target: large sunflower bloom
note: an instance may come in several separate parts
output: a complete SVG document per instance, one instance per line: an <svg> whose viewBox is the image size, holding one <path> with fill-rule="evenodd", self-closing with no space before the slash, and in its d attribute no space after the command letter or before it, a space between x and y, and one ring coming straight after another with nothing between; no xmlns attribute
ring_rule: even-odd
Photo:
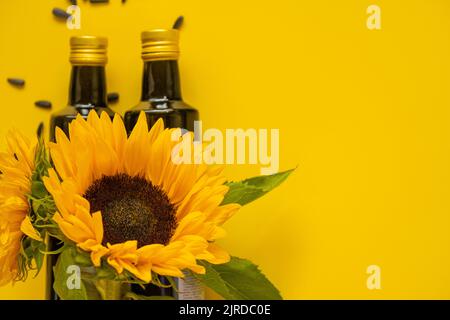
<svg viewBox="0 0 450 320"><path fill-rule="evenodd" d="M17 132L11 131L7 136L7 152L0 152L0 264L0 286L8 283L17 279L19 270L18 262L20 251L22 238L25 235L37 240L42 240L39 234L33 227L29 217L30 207L27 197L30 193L31 187L31 178L34 168L36 143L32 143Z"/></svg>
<svg viewBox="0 0 450 320"><path fill-rule="evenodd" d="M116 115L112 122L105 112L100 117L92 111L85 121L80 115L70 125L68 138L60 129L56 130L56 143L50 143L50 151L56 172L50 169L48 177L44 178L45 186L54 198L57 209L54 218L64 235L82 249L90 253L93 264L99 266L103 258L120 274L125 270L144 281L151 282L152 272L162 275L183 277L182 269L189 269L196 273L205 273L204 269L196 260L205 260L216 265L229 261L229 254L213 242L225 233L221 226L240 206L236 204L220 205L228 190L220 168L201 164L175 164L171 158L172 149L183 139L180 129L165 129L161 119L148 131L145 114L141 114L134 129L128 138L121 118ZM183 140L192 144L192 133L187 133L189 140Z"/></svg>

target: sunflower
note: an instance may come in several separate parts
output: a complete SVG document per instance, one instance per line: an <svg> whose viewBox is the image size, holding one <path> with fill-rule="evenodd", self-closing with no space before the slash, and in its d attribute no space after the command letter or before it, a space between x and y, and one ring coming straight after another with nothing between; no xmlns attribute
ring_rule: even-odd
<svg viewBox="0 0 450 320"><path fill-rule="evenodd" d="M21 242L24 236L28 236L39 241L43 241L40 235L33 227L29 216L30 208L27 197L30 193L31 189L31 178L34 168L34 161L36 144L29 141L18 132L12 131L7 134L7 152L0 152L0 260L0 285L4 285L12 281L17 279L19 270L18 259L21 247Z"/></svg>
<svg viewBox="0 0 450 320"><path fill-rule="evenodd" d="M152 272L168 276L183 277L182 269L188 269L196 273L205 274L205 268L199 264L197 260L205 260L213 264L227 263L231 257L214 241L226 234L222 226L241 206L237 204L220 205L229 188L224 185L225 179L221 174L221 167L198 164L175 163L171 158L172 150L181 141L187 141L193 145L192 133L182 134L181 129L165 129L162 119L157 121L149 132L145 114L141 113L133 131L128 138L121 117L116 115L112 121L105 112L99 116L94 112L90 112L86 121L80 115L70 124L68 137L58 128L55 133L57 141L49 146L55 170L49 169L49 176L44 178L44 184L54 199L57 209L53 219L65 236L83 250L89 252L93 265L100 266L102 258L120 274L127 271L139 279L149 283L152 279Z"/></svg>

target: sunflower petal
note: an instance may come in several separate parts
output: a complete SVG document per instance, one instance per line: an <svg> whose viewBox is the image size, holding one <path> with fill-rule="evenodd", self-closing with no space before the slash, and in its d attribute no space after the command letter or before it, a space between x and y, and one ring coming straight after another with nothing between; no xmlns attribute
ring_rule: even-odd
<svg viewBox="0 0 450 320"><path fill-rule="evenodd" d="M55 144L51 144L56 171L50 170L49 176L44 179L45 186L54 198L58 211L54 216L55 221L67 238L73 241L83 250L90 252L93 263L98 266L104 258L119 274L126 270L145 282L151 281L153 272L163 275L183 277L183 270L188 269L196 273L205 273L205 268L196 262L203 259L212 263L223 263L229 260L228 253L215 244L213 240L225 236L225 231L221 226L241 207L236 204L220 205L229 188L223 185L226 179L222 175L223 166L209 166L205 164L177 164L171 161L172 150L180 141L192 148L194 144L192 132L182 135L180 128L164 129L164 122L160 119L148 130L146 115L142 111L133 130L128 138L122 119L117 114L113 120L104 112L99 116L92 110L86 121L79 115L69 126L69 139L60 133ZM132 178L137 177L144 178L155 187L177 208L175 214L177 225L168 244L150 244L137 248L138 239L131 239L122 243L102 245L104 238L104 229L101 211L91 212L91 204L83 196L94 181L118 174L125 174ZM18 176L20 171L16 169L14 159L0 153L0 167L12 168L9 172L11 176ZM194 148L194 152L188 156L196 158L198 151ZM24 184L26 180L17 179L17 183ZM120 201L120 194L116 194L114 200Z"/></svg>
<svg viewBox="0 0 450 320"><path fill-rule="evenodd" d="M21 231L26 235L38 241L43 241L42 237L41 236L36 230L33 226L29 217L30 216L26 216L22 222L20 228Z"/></svg>

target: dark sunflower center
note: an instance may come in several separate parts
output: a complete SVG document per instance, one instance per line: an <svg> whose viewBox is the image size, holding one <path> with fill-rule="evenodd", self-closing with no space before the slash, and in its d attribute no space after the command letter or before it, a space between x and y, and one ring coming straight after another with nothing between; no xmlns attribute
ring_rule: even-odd
<svg viewBox="0 0 450 320"><path fill-rule="evenodd" d="M138 240L138 247L150 244L158 243L161 244L167 244L173 234L176 227L175 207L170 202L168 197L160 188L156 187L144 178L136 177L131 177L125 174L120 174L112 176L106 176L96 181L89 187L84 196L90 203L91 207L91 213L101 210L104 230L103 244L110 243L112 244L124 242L128 240Z"/></svg>

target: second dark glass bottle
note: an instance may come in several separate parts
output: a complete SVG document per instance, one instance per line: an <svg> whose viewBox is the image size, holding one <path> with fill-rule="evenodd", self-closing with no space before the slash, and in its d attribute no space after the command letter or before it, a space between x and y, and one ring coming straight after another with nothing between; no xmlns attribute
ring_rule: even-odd
<svg viewBox="0 0 450 320"><path fill-rule="evenodd" d="M149 128L160 118L163 118L165 127L174 128L183 128L193 132L194 128L194 121L198 119L199 115L197 110L183 101L181 93L178 60L180 52L179 49L179 31L175 29L153 29L155 30L145 31L141 33L142 49L142 59L144 63L142 85L141 101L133 108L125 113L124 120L127 131L130 133L136 123L141 111L145 112Z"/></svg>
<svg viewBox="0 0 450 320"><path fill-rule="evenodd" d="M180 52L179 47L179 31L175 29L156 29L148 31L141 32L143 71L141 100L135 107L125 113L124 118L125 124L128 134L130 134L138 119L140 112L144 112L146 116L149 129L161 117L164 121L165 128L182 128L190 131L194 131L194 121L199 120L199 114L197 110L182 100L178 60ZM151 296L158 295L174 295L179 299L183 299L179 293L177 294L170 288L163 288L150 284L143 288L136 285L133 286L133 291L139 294ZM193 285L188 288L187 283L180 281L179 286L183 286L188 289L190 296L200 299L203 297L203 292L199 285L198 286L192 278ZM169 284L164 277L160 277L160 281L164 284Z"/></svg>

